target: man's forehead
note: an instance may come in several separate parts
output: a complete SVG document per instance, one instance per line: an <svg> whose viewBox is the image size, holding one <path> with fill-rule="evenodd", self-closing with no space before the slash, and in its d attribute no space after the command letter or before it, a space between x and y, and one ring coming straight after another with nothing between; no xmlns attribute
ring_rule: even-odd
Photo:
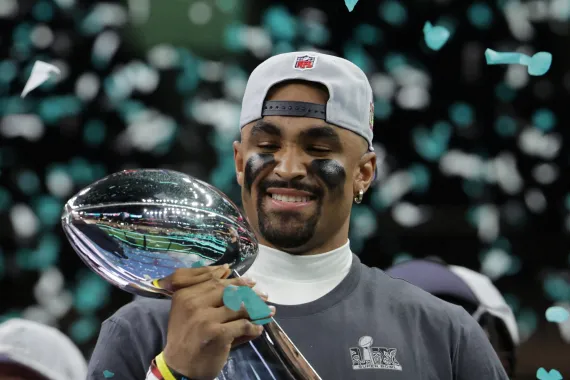
<svg viewBox="0 0 570 380"><path fill-rule="evenodd" d="M249 129L248 134L253 137L264 134L268 134L283 137L301 135L309 137L324 137L339 138L342 133L342 129L336 126L327 123L323 120L315 119L311 118L267 116L253 123Z"/></svg>

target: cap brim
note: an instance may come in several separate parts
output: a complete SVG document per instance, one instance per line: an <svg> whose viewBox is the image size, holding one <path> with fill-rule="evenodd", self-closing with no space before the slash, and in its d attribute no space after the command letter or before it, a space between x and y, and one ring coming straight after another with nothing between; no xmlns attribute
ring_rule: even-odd
<svg viewBox="0 0 570 380"><path fill-rule="evenodd" d="M463 267L450 265L450 270L464 281L471 289L488 313L496 317L502 321L507 329L513 341L514 345L518 345L520 341L516 319L511 309L506 302L504 298L488 277L476 272Z"/></svg>
<svg viewBox="0 0 570 380"><path fill-rule="evenodd" d="M39 377L43 379L50 380L62 380L56 378L54 374L49 370L40 365L37 364L32 361L26 359L3 353L0 353L0 363L9 364L13 364L26 369L29 373L35 373Z"/></svg>

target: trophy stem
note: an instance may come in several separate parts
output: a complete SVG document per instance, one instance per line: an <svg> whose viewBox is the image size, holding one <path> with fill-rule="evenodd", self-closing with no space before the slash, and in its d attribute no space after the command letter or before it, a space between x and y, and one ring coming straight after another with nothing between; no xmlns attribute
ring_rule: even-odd
<svg viewBox="0 0 570 380"><path fill-rule="evenodd" d="M251 342L252 346L260 357L267 359L268 357L279 360L280 367L279 380L323 380L316 372L273 317L272 321L264 326L264 330L262 334L261 339ZM234 269L234 275L238 277L242 277L237 273Z"/></svg>

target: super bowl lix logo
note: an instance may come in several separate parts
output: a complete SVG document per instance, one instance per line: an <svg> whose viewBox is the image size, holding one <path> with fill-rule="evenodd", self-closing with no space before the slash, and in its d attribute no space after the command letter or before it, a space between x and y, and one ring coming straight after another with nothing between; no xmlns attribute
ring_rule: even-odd
<svg viewBox="0 0 570 380"><path fill-rule="evenodd" d="M362 369L384 369L401 371L402 367L396 358L397 349L393 348L377 347L372 347L373 339L367 335L360 338L358 343L359 347L354 347L350 348L351 360L353 369L357 370Z"/></svg>

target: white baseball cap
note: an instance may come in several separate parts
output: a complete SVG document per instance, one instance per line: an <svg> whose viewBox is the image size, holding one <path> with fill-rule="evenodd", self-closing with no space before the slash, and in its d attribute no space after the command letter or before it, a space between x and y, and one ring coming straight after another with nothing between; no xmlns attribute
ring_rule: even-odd
<svg viewBox="0 0 570 380"><path fill-rule="evenodd" d="M464 267L444 264L428 260L417 259L403 262L385 270L392 277L402 279L436 296L450 295L466 301L477 307L473 314L476 319L486 312L494 316L502 323L508 334L512 344L516 347L519 343L519 332L514 314L502 295L487 276Z"/></svg>
<svg viewBox="0 0 570 380"><path fill-rule="evenodd" d="M55 328L31 321L15 318L0 324L0 361L17 364L34 371L50 380L84 380L87 376L87 363L83 355L73 342L64 334Z"/></svg>
<svg viewBox="0 0 570 380"><path fill-rule="evenodd" d="M372 142L373 138L374 112L373 92L365 73L357 66L348 60L327 54L307 51L301 51L276 55L262 62L251 74L247 83L242 103L240 122L240 129L249 123L260 119L264 116L287 116L308 117L321 119L331 124L351 131L367 140L369 152L374 150ZM303 102L279 101L266 101L267 94L272 87L282 82L292 80L301 80L323 84L328 89L329 97L326 105L321 105Z"/></svg>

